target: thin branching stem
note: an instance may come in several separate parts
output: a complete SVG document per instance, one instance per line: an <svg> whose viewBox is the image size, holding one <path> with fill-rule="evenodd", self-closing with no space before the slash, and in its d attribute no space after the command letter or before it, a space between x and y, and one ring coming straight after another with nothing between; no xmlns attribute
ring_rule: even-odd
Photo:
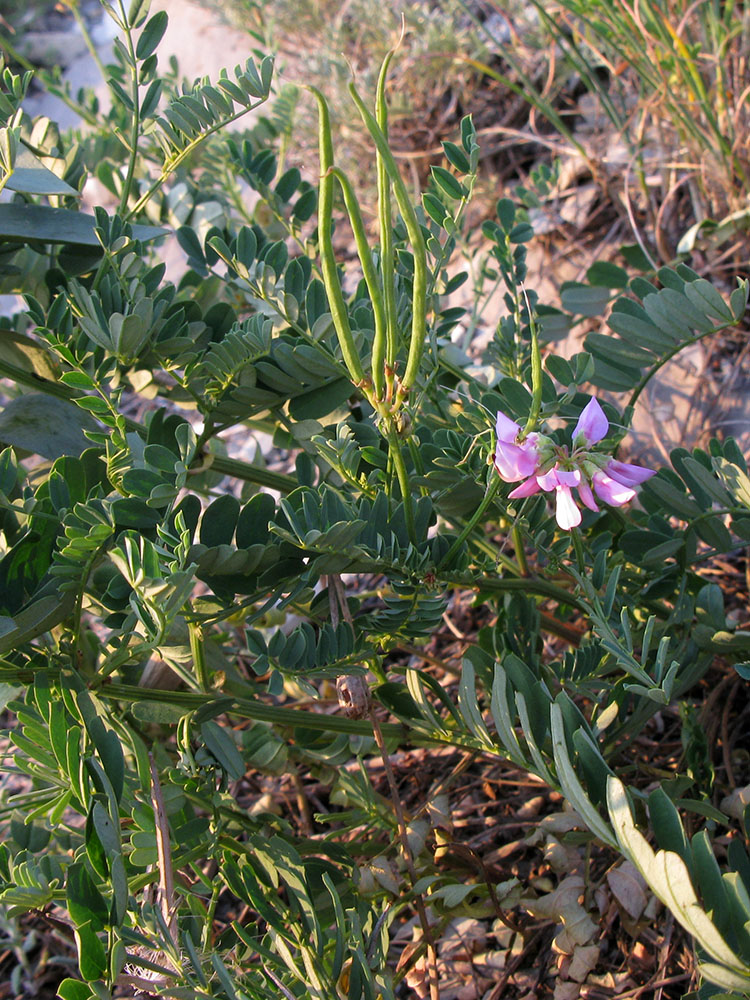
<svg viewBox="0 0 750 1000"><path fill-rule="evenodd" d="M132 36L132 29L127 16L123 0L117 0L125 27L125 38L128 51L132 81L131 96L133 107L128 166L118 210L121 215L125 213L132 189L136 166L138 158L138 142L140 135L140 108L138 70L138 63Z"/></svg>
<svg viewBox="0 0 750 1000"><path fill-rule="evenodd" d="M408 472L405 463L400 439L396 430L389 420L386 433L389 449L389 455L392 460L398 480L403 504L408 536L413 545L417 543L416 530L414 518L412 495Z"/></svg>
<svg viewBox="0 0 750 1000"><path fill-rule="evenodd" d="M494 499L502 482L498 476L494 476L492 481L488 486L481 502L472 516L463 528L458 536L438 564L438 572L443 568L450 565L454 558L487 510Z"/></svg>

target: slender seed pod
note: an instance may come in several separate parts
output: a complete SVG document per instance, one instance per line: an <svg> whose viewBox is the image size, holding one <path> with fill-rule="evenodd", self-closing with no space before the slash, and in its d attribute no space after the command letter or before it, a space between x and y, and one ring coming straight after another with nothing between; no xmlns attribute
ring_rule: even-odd
<svg viewBox="0 0 750 1000"><path fill-rule="evenodd" d="M372 359L374 374L384 363L387 369L386 379L392 380L398 346L398 336L395 291L395 265L393 244L390 182L387 169L380 151L376 149L378 212L381 252L381 270L384 298L386 333L386 341L384 345L374 339ZM385 98L385 84L394 49L387 54L381 67L376 90L376 120L387 142L388 134L388 110Z"/></svg>
<svg viewBox="0 0 750 1000"><path fill-rule="evenodd" d="M323 280L327 295L333 321L345 363L354 383L361 387L366 381L363 366L353 338L346 306L340 284L332 240L332 218L334 179L332 172L333 164L333 149L328 108L324 97L315 87L307 86L318 102L319 116L319 147L320 165L318 230Z"/></svg>
<svg viewBox="0 0 750 1000"><path fill-rule="evenodd" d="M348 213L363 274L372 303L374 320L374 334L372 354L372 376L376 399L383 399L384 377L383 354L381 345L379 362L376 362L376 346L385 344L386 316L383 294L372 257L371 249L368 242L364 224L354 191L346 175L338 168L332 167L330 171L338 181L342 189L345 205Z"/></svg>
<svg viewBox="0 0 750 1000"><path fill-rule="evenodd" d="M414 263L411 334L406 367L398 393L403 399L414 384L418 374L426 337L426 303L427 273L426 250L423 234L414 209L385 136L375 118L364 103L353 83L349 84L349 90L363 120L375 143L391 182L398 207L403 218L412 247Z"/></svg>

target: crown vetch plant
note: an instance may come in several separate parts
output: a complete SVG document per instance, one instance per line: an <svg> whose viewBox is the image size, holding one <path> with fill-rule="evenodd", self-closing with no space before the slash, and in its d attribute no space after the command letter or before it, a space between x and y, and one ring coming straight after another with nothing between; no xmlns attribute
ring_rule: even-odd
<svg viewBox="0 0 750 1000"><path fill-rule="evenodd" d="M268 120L226 140L221 127L270 97L272 66L266 58L193 86L157 71L165 18L138 1L107 8L123 32L108 74L114 105L104 118L89 95L66 95L93 127L85 137L60 136L20 110L28 79L3 71L0 110L5 121L0 183L16 194L0 206L1 290L24 295L20 311L2 321L0 372L15 392L0 417L0 703L11 712L5 765L22 783L0 801L0 903L8 921L53 907L69 922L78 965L59 986L61 1000L106 1000L123 984L155 987L177 997L395 998L403 975L422 976L419 949L397 969L389 942L399 923L417 915L427 960L427 989L438 995L434 942L455 915L539 910L533 886L492 885L435 860L431 827L373 789L369 761L378 755L396 788L389 755L396 746L446 746L512 761L562 792L580 817L578 836L608 852L608 866L627 856L696 942L704 992L749 992L750 946L736 928L749 921L745 830L736 827L722 875L710 839L730 821L708 800L715 779L708 754L689 746L687 771L646 794L631 746L653 715L683 697L720 656L746 673L750 636L727 616L721 586L700 574L706 561L750 542L750 480L744 458L731 440L672 456L673 468L654 471L613 457L644 386L681 346L743 321L747 284L725 297L683 264L645 277L600 267L555 311L526 288L526 244L533 234L523 206L503 197L483 228L489 249L476 270L474 316L498 281L506 293L480 377L448 337L461 314L445 300L464 280L452 267L456 247L468 245L466 215L480 155L469 116L418 206L412 203L389 147L384 64L373 106L352 87L353 106L373 139L379 197L377 242L370 242L349 180L337 164L322 94L313 94L320 120L320 187L277 160L274 137L293 138L292 103L286 94ZM474 592L492 611L464 658L457 687L392 653L414 649L435 633L455 590ZM628 285L612 302L609 333L590 334L586 351L567 361L544 346L545 332ZM262 431L294 459L294 471L283 473L232 453L237 440ZM359 265L344 277L332 238L338 185L354 236ZM174 227L188 269L177 285L167 280L152 247ZM94 170L119 204L115 213L79 209L78 192ZM271 782L288 777L298 792L299 814L255 793L258 773ZM594 394L598 390L627 394L616 436ZM688 841L670 794L707 823ZM325 791L312 812L304 794L307 778ZM488 447L487 411L496 415L496 440ZM248 208L243 184L258 192L258 207ZM639 832L650 823L659 851ZM338 713L324 700L339 690Z"/></svg>

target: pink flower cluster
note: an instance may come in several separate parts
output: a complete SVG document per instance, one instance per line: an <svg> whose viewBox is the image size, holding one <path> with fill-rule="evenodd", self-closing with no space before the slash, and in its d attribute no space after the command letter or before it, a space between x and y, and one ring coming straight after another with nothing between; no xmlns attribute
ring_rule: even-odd
<svg viewBox="0 0 750 1000"><path fill-rule="evenodd" d="M522 438L520 426L500 411L497 416L496 427L497 440L494 463L500 477L507 483L522 481L509 495L510 499L527 497L542 491L555 494L557 524L567 531L581 523L581 512L571 491L577 489L580 502L592 511L599 511L595 497L615 507L631 501L637 495L634 488L654 474L654 470L616 460L609 455L590 449L606 437L610 425L598 401L593 396L582 412L572 435L572 451L557 445L547 436L532 432Z"/></svg>

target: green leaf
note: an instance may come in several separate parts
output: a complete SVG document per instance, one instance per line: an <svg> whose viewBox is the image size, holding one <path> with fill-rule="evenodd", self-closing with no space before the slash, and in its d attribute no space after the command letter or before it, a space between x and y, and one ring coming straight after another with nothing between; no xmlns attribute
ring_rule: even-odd
<svg viewBox="0 0 750 1000"><path fill-rule="evenodd" d="M165 11L159 11L150 18L138 39L136 47L136 58L139 60L144 60L154 53L164 35L168 25L168 17Z"/></svg>
<svg viewBox="0 0 750 1000"><path fill-rule="evenodd" d="M526 222L521 222L514 226L510 231L508 235L509 242L513 244L522 244L528 242L533 239L535 234L532 226Z"/></svg>
<svg viewBox="0 0 750 1000"><path fill-rule="evenodd" d="M467 196L468 193L464 185L447 170L443 167L433 166L431 170L432 177L439 188L450 198L454 200L459 200Z"/></svg>
<svg viewBox="0 0 750 1000"><path fill-rule="evenodd" d="M620 848L625 856L637 867L654 893L671 911L677 920L696 940L697 945L719 963L715 968L737 970L732 974L750 977L750 968L734 953L700 905L694 890L688 868L680 855L672 851L660 851L655 853L646 839L636 828L625 788L617 778L611 776L608 780L607 798L609 811Z"/></svg>
<svg viewBox="0 0 750 1000"><path fill-rule="evenodd" d="M351 381L347 378L339 378L324 385L317 387L299 395L292 399L289 404L289 412L293 419L298 421L323 418L336 412L352 394L353 390Z"/></svg>
<svg viewBox="0 0 750 1000"><path fill-rule="evenodd" d="M96 1000L97 995L93 992L88 984L77 979L65 978L58 987L57 996L64 1000Z"/></svg>
<svg viewBox="0 0 750 1000"><path fill-rule="evenodd" d="M90 982L98 980L104 977L107 971L107 961L105 951L102 942L88 924L83 924L75 928L75 936L78 953L79 967L83 979Z"/></svg>
<svg viewBox="0 0 750 1000"><path fill-rule="evenodd" d="M561 287L561 300L563 309L576 315L591 317L597 317L602 315L609 301L610 295L607 287L586 285L576 282L565 282Z"/></svg>
<svg viewBox="0 0 750 1000"><path fill-rule="evenodd" d="M14 453L12 448L9 447L4 449L0 454L0 492L6 496L12 491L16 484L17 480L18 469Z"/></svg>
<svg viewBox="0 0 750 1000"><path fill-rule="evenodd" d="M656 532L638 529L632 529L624 532L620 538L620 546L622 550L633 563L650 565L661 562L679 552L684 546L684 536L672 537Z"/></svg>
<svg viewBox="0 0 750 1000"><path fill-rule="evenodd" d="M712 458L712 463L721 480L740 504L750 509L750 477L735 464L722 457Z"/></svg>
<svg viewBox="0 0 750 1000"><path fill-rule="evenodd" d="M72 591L68 591L61 595L56 593L34 600L13 617L0 616L0 656L43 634L61 623L72 611L76 597Z"/></svg>
<svg viewBox="0 0 750 1000"><path fill-rule="evenodd" d="M549 355L546 360L546 366L548 371L559 383L565 386L571 385L575 382L575 378L573 370L569 362L565 359L555 355Z"/></svg>
<svg viewBox="0 0 750 1000"><path fill-rule="evenodd" d="M611 830L590 801L573 767L568 753L562 712L560 704L556 702L550 706L550 717L553 751L558 780L563 793L591 831L604 843L610 846L615 846Z"/></svg>
<svg viewBox="0 0 750 1000"><path fill-rule="evenodd" d="M60 382L70 387L90 391L94 390L95 386L93 379L87 373L80 371L70 371L62 374L59 378Z"/></svg>
<svg viewBox="0 0 750 1000"><path fill-rule="evenodd" d="M426 212L439 226L442 226L446 218L449 213L446 207L438 197L426 191L422 197L423 205Z"/></svg>
<svg viewBox="0 0 750 1000"><path fill-rule="evenodd" d="M643 491L646 495L651 494L655 496L666 511L685 520L691 520L699 516L703 513L702 509L693 499L688 497L684 491L677 488L663 475L658 475L647 482L643 487Z"/></svg>
<svg viewBox="0 0 750 1000"><path fill-rule="evenodd" d="M585 347L595 358L607 361L617 360L625 365L645 366L654 363L654 356L651 350L647 350L623 339L616 339L604 334L594 332L587 335L585 339Z"/></svg>
<svg viewBox="0 0 750 1000"><path fill-rule="evenodd" d="M686 297L695 307L706 315L715 317L718 322L731 323L735 320L731 310L727 305L720 294L710 282L702 278L695 281L685 283L683 292Z"/></svg>
<svg viewBox="0 0 750 1000"><path fill-rule="evenodd" d="M711 500L723 507L731 505L731 497L712 473L700 462L689 456L685 456L682 461L680 470L689 474L688 485L695 491L695 485L705 492Z"/></svg>
<svg viewBox="0 0 750 1000"><path fill-rule="evenodd" d="M59 244L72 244L99 248L100 244L95 234L96 222L95 217L78 211L14 203L2 203L0 207L0 240L21 243L37 242ZM136 224L132 229L134 238L145 242L167 235L169 231L163 228Z"/></svg>
<svg viewBox="0 0 750 1000"><path fill-rule="evenodd" d="M74 404L66 400L40 393L27 393L10 401L0 413L0 441L19 449L51 459L56 459L63 455L80 456L82 452L91 447L91 442L84 436L83 429L96 430L96 424Z"/></svg>
<svg viewBox="0 0 750 1000"><path fill-rule="evenodd" d="M526 417L531 407L531 395L525 385L515 379L507 378L503 378L497 386L497 391L501 394L503 399L509 406L514 416L521 417Z"/></svg>
<svg viewBox="0 0 750 1000"><path fill-rule="evenodd" d="M66 885L66 895L69 913L74 923L78 926L88 924L92 931L101 931L108 922L108 908L103 897L88 872L84 864L76 862L68 867Z"/></svg>
<svg viewBox="0 0 750 1000"><path fill-rule="evenodd" d="M15 159L14 169L6 183L8 189L32 195L58 195L80 197L79 192L73 188L46 167L42 163L27 147L21 147Z"/></svg>
<svg viewBox="0 0 750 1000"><path fill-rule="evenodd" d="M162 725L176 725L186 713L186 708L166 702L153 701L138 701L133 703L130 709L134 717L143 722Z"/></svg>
<svg viewBox="0 0 750 1000"><path fill-rule="evenodd" d="M572 327L572 320L568 314L560 310L550 307L538 306L537 310L541 337L544 342L556 341L568 336Z"/></svg>
<svg viewBox="0 0 750 1000"><path fill-rule="evenodd" d="M201 726L201 735L206 746L230 779L236 781L243 777L245 773L245 764L233 738L227 731L213 721L206 721Z"/></svg>
<svg viewBox="0 0 750 1000"><path fill-rule="evenodd" d="M466 174L470 173L471 169L469 159L464 151L458 146L452 142L446 141L442 143L444 152L451 165L455 167L459 172Z"/></svg>
<svg viewBox="0 0 750 1000"><path fill-rule="evenodd" d="M204 513L200 527L200 543L209 547L230 544L233 538L240 508L239 502L233 495L227 494L219 497L211 503Z"/></svg>
<svg viewBox="0 0 750 1000"><path fill-rule="evenodd" d="M596 286L602 286L609 289L620 288L626 288L629 280L627 272L622 268L610 262L601 261L597 261L586 271L586 279L589 284Z"/></svg>
<svg viewBox="0 0 750 1000"><path fill-rule="evenodd" d="M470 659L464 658L462 665L462 669L457 701L459 710L467 727L484 748L492 750L495 746L483 719L477 703L475 669Z"/></svg>
<svg viewBox="0 0 750 1000"><path fill-rule="evenodd" d="M516 204L512 199L506 198L500 198L496 205L496 212L502 228L506 233L510 232L514 225L516 213Z"/></svg>
<svg viewBox="0 0 750 1000"><path fill-rule="evenodd" d="M713 995L710 1000L739 1000L750 995L750 970L744 975L716 963L701 962L697 964L697 971L705 979L725 989L739 992L739 997L736 993Z"/></svg>
<svg viewBox="0 0 750 1000"><path fill-rule="evenodd" d="M689 867L692 858L683 827L676 809L671 800L663 788L659 787L650 794L648 800L649 814L657 842L662 849L677 852Z"/></svg>

